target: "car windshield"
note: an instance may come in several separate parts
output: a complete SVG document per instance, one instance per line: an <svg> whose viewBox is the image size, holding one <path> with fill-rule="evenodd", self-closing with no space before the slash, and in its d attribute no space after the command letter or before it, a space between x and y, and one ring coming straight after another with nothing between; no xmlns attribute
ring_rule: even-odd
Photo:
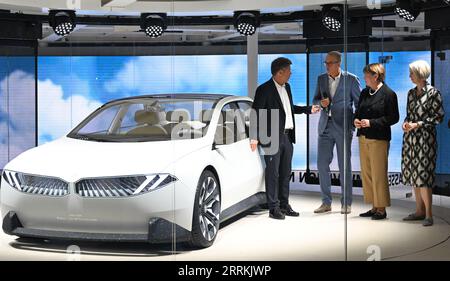
<svg viewBox="0 0 450 281"><path fill-rule="evenodd" d="M206 133L209 126L216 100L212 99L155 98L151 97L149 98L128 99L110 103L101 107L89 116L71 132L67 136L72 138L95 141L126 142L151 141L159 141L179 139L191 139L203 137Z"/></svg>

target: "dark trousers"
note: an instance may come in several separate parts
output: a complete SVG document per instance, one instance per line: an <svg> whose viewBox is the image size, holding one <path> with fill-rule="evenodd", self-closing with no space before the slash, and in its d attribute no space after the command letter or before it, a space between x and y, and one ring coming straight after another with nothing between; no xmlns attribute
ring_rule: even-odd
<svg viewBox="0 0 450 281"><path fill-rule="evenodd" d="M293 146L287 134L281 134L279 140L279 148L277 153L273 155L265 155L264 157L266 165L265 172L265 182L267 201L269 209L272 210L279 207L284 208L289 204L289 186L291 174L291 166L293 154Z"/></svg>

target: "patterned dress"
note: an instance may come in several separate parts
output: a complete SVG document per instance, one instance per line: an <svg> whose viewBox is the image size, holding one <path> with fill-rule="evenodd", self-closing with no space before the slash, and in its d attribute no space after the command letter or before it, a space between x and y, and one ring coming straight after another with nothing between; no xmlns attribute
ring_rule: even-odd
<svg viewBox="0 0 450 281"><path fill-rule="evenodd" d="M439 91L430 85L426 85L421 94L417 95L417 87L408 91L407 114L405 122L419 123L421 127L409 132L405 132L403 137L402 158L402 180L404 184L416 187L425 187L432 188L434 183L437 152L436 126L443 121L444 113L442 97Z"/></svg>

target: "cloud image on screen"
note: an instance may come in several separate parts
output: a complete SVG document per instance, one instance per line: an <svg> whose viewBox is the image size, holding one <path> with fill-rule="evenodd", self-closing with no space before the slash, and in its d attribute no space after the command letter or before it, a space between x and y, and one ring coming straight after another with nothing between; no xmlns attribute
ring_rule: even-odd
<svg viewBox="0 0 450 281"><path fill-rule="evenodd" d="M40 144L54 140L66 134L89 114L104 103L119 98L140 95L168 93L199 93L228 94L242 96L247 96L247 55L203 55L199 56L140 56L136 57L118 56L111 57L103 56L62 57L54 56L39 56L38 107L38 139ZM306 54L301 54L284 55L293 61L293 73L290 83L293 90L294 102L299 105L306 105ZM293 167L305 169L306 164L306 116L296 116L298 140L295 149ZM259 62L258 83L263 83L271 77L270 65L273 59L282 55L259 55Z"/></svg>

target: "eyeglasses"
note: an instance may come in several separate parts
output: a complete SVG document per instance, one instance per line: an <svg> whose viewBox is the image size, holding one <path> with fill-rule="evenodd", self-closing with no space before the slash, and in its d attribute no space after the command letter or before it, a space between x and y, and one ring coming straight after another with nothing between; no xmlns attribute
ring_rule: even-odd
<svg viewBox="0 0 450 281"><path fill-rule="evenodd" d="M326 61L322 62L326 65L328 65L337 64L339 62L335 61L329 62Z"/></svg>

